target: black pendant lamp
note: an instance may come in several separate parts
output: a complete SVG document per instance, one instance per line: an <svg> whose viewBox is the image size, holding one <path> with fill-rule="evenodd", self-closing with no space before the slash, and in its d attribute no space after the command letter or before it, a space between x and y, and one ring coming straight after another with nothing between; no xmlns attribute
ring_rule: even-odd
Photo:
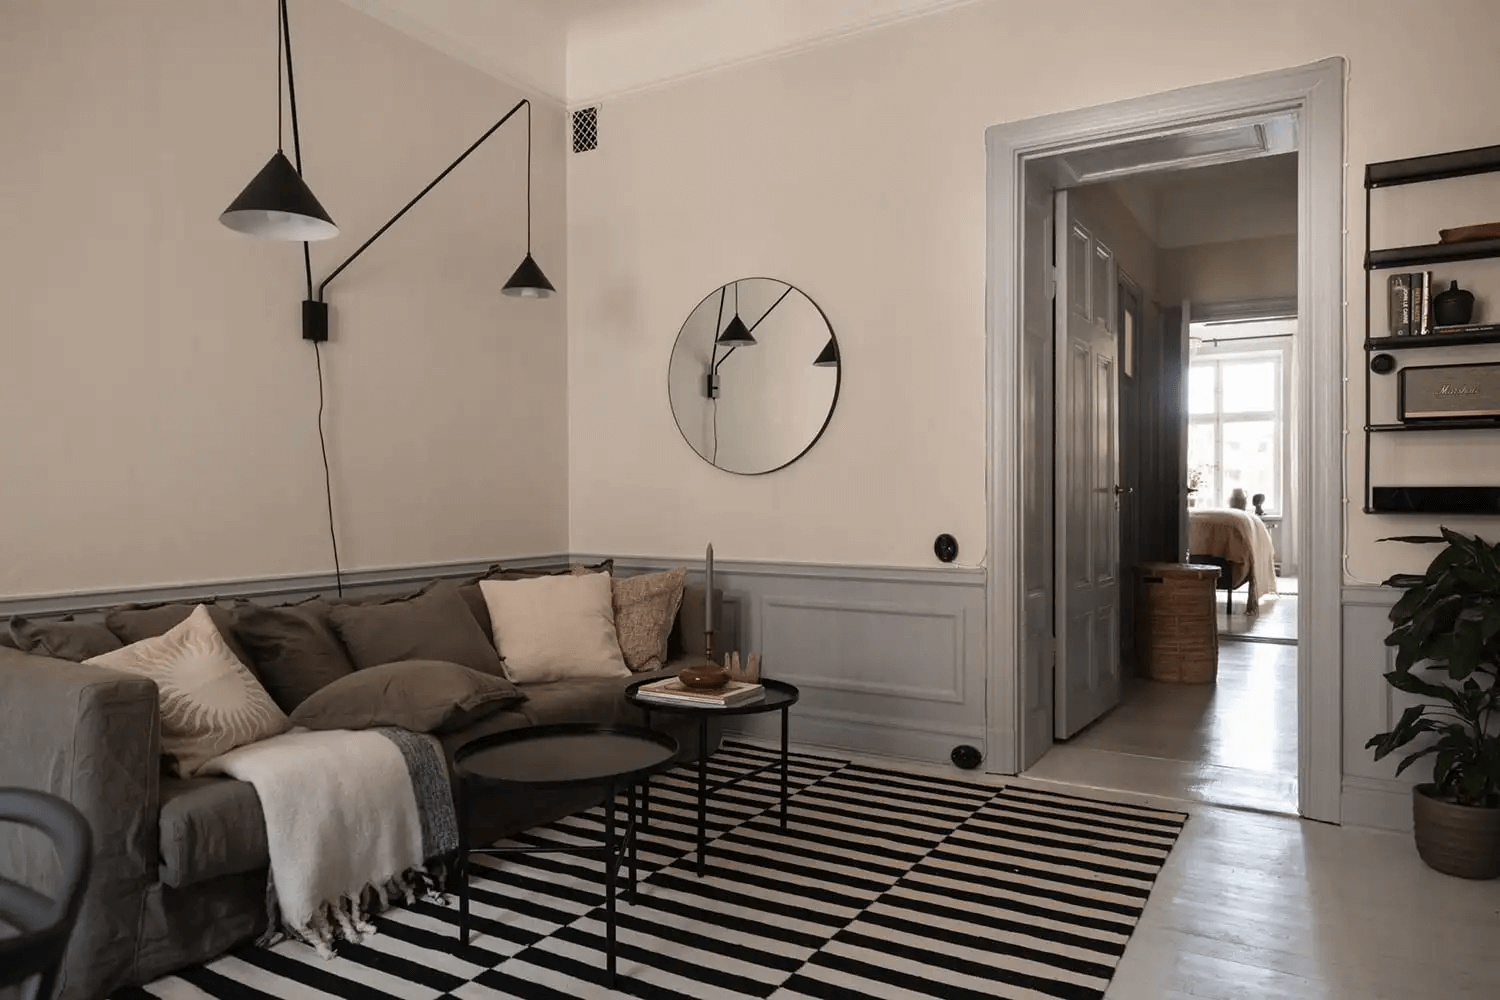
<svg viewBox="0 0 1500 1000"><path fill-rule="evenodd" d="M286 0L278 0L277 106L278 134L277 151L221 215L219 220L230 229L258 238L303 242L330 239L338 234L337 227L282 150L281 75L284 51L295 146L299 146L296 104Z"/></svg>
<svg viewBox="0 0 1500 1000"><path fill-rule="evenodd" d="M731 320L717 340L718 345L726 347L743 347L754 346L757 342L738 313L738 281L734 282L735 301L735 311Z"/></svg>
<svg viewBox="0 0 1500 1000"><path fill-rule="evenodd" d="M556 290L534 259L531 252L532 172L532 136L531 105L527 102L527 249L525 257L502 289L502 294L514 297L537 298L549 298Z"/></svg>
<svg viewBox="0 0 1500 1000"><path fill-rule="evenodd" d="M827 343L813 363L814 366L823 367L838 367L840 362L838 348L835 340L831 335Z"/></svg>

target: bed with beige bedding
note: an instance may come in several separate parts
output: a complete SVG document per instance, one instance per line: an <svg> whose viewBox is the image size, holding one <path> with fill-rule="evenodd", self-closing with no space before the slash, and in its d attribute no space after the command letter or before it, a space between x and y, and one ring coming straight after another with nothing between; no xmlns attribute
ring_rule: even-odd
<svg viewBox="0 0 1500 1000"><path fill-rule="evenodd" d="M1259 517L1242 510L1226 509L1190 510L1189 515L1190 528L1189 541L1190 558L1197 562L1197 557L1209 556L1224 560L1230 573L1229 583L1232 589L1248 583L1250 588L1245 613L1255 614L1261 600L1276 593L1275 560L1274 546L1267 527Z"/></svg>

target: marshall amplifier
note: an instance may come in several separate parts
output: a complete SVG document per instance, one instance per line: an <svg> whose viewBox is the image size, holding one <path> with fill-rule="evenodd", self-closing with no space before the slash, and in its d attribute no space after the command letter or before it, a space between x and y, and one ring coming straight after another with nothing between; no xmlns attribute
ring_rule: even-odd
<svg viewBox="0 0 1500 1000"><path fill-rule="evenodd" d="M1458 365L1406 367L1399 372L1398 413L1402 422L1447 418L1500 418L1500 362Z"/></svg>

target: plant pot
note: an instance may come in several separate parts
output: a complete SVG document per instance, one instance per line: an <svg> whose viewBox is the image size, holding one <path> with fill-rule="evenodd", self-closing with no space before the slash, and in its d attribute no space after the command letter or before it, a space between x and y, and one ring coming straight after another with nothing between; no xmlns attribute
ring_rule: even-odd
<svg viewBox="0 0 1500 1000"><path fill-rule="evenodd" d="M1488 879L1500 877L1500 808L1484 808L1460 805L1433 797L1435 786L1429 783L1413 787L1414 831L1418 854L1428 866L1442 873L1469 879Z"/></svg>

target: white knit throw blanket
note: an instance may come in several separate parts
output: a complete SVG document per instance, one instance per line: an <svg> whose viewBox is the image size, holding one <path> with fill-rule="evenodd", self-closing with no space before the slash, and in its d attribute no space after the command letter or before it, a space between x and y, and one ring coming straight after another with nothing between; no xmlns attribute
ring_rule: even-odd
<svg viewBox="0 0 1500 1000"><path fill-rule="evenodd" d="M410 900L431 884L426 862L457 847L456 825L443 754L435 739L397 729L310 731L301 729L234 749L204 768L253 784L266 820L273 905L266 943L282 933L312 943L324 957L332 957L332 943L339 938L356 941L376 928L366 919L396 898Z"/></svg>

